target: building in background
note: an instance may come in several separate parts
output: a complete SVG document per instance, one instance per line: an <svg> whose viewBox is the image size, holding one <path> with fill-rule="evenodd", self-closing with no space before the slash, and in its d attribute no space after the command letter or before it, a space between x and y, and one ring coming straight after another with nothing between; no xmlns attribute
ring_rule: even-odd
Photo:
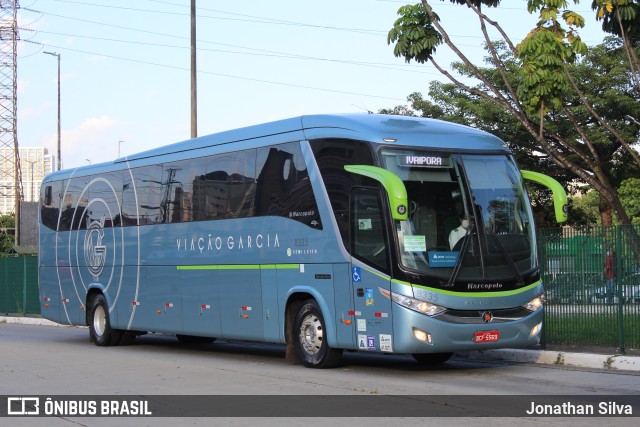
<svg viewBox="0 0 640 427"><path fill-rule="evenodd" d="M24 202L37 202L39 198L40 185L47 174L55 171L56 165L56 159L55 155L50 155L45 147L24 147L19 149L22 180L23 198ZM0 215L9 214L15 212L15 206L14 191L6 191L14 188L15 184L14 174L15 174L13 162L1 162L0 167L2 169L0 185ZM6 148L0 148L0 159L6 159L11 158L14 149Z"/></svg>

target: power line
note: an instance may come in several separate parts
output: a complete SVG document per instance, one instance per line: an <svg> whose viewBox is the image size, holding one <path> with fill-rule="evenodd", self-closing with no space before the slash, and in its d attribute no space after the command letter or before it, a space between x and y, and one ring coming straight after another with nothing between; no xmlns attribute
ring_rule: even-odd
<svg viewBox="0 0 640 427"><path fill-rule="evenodd" d="M260 53L234 51L230 50L203 48L199 48L198 51L223 53L239 55L247 55L299 60L309 60L323 62L362 66L366 67L421 74L441 75L436 71L431 72L417 70L424 67L424 65L417 66L413 65L380 63L359 61L343 60L285 53L281 52L249 48L233 45L218 43L213 43L237 48L253 50ZM20 30L30 32L69 37L73 37L112 42L155 47L178 49L190 49L186 46L147 42L83 35L36 30L21 27Z"/></svg>
<svg viewBox="0 0 640 427"><path fill-rule="evenodd" d="M342 60L312 57L304 55L293 54L269 50L253 48L198 39L198 44L210 44L235 48L258 52L262 52L288 58L311 59L322 61L360 65L366 65L379 68L391 67L392 70L404 71L434 75L440 75L440 72L408 71L401 68L424 68L424 65L401 64L401 65ZM135 28L79 18L72 17L26 8L21 9L30 12L97 25L124 30L181 40L187 40L186 37ZM77 37L101 39L93 36L74 35ZM478 48L476 45L457 44L463 46ZM110 41L118 41L114 39L103 38L103 40ZM146 42L136 42L130 41L130 43L137 43L142 44ZM37 30L46 34L48 32ZM163 45L167 47L173 47L168 45ZM66 0L55 0L58 1L68 1ZM208 50L200 48L198 50ZM161 43L156 45L163 46Z"/></svg>
<svg viewBox="0 0 640 427"><path fill-rule="evenodd" d="M392 97L343 91L316 87L283 82L279 82L262 79L225 74L208 71L198 70L198 74L204 74L234 79L291 87L325 92L342 94L400 101L406 101L403 99ZM142 64L155 66L170 69L185 71L189 71L189 68L134 59L105 54L49 44L42 43L25 40L21 40L21 42L38 45L51 47L56 49L87 54L113 59Z"/></svg>
<svg viewBox="0 0 640 427"><path fill-rule="evenodd" d="M312 28L327 29L339 31L353 32L374 35L386 35L386 31L367 29L361 29L340 27L310 24L256 16L203 8L198 8L198 10L203 10L211 12L243 17L244 18L229 18L199 14L197 18L238 21L256 23L307 27ZM171 12L111 5L83 2L71 0L52 0L54 1L92 7L98 7L150 13L154 13L184 16L188 16L188 13Z"/></svg>

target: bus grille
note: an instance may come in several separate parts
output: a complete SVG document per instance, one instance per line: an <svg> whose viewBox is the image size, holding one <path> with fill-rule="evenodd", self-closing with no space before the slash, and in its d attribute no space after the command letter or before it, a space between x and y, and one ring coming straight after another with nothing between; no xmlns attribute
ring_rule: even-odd
<svg viewBox="0 0 640 427"><path fill-rule="evenodd" d="M519 320L531 314L532 312L522 307L515 307L517 308L477 310L458 310L450 309L438 316L433 317L439 320L450 323L465 324L505 323ZM489 313L493 316L490 322L485 322L484 317L484 313Z"/></svg>

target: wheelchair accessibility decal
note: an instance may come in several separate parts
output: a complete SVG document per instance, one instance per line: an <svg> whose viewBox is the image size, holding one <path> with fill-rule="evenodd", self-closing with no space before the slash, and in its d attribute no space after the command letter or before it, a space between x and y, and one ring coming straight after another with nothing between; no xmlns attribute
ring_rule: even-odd
<svg viewBox="0 0 640 427"><path fill-rule="evenodd" d="M361 269L360 267L352 267L352 281L355 283L362 282Z"/></svg>

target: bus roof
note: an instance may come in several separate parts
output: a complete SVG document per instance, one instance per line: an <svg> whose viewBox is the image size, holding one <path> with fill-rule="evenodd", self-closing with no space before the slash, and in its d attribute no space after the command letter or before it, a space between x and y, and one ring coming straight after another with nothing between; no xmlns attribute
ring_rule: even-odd
<svg viewBox="0 0 640 427"><path fill-rule="evenodd" d="M301 139L341 138L358 140L391 145L438 149L490 151L509 151L505 143L492 134L466 126L434 119L403 116L357 113L355 114L339 114L307 115L216 133L156 148L117 159L111 162L87 166L78 169L95 169L100 165L105 166L109 164L146 159L159 156L234 143L241 143L238 149L247 149L246 143L250 142L253 148L272 144L275 137L285 142ZM264 137L263 143L257 140Z"/></svg>
<svg viewBox="0 0 640 427"><path fill-rule="evenodd" d="M506 146L500 139L489 133L463 125L432 119L404 116L369 114L328 114L324 115L308 115L251 126L209 135L148 151L129 157L129 161L138 158L166 154L187 149L194 149L269 136L303 131L306 139L333 138L347 138L382 143L389 143L384 139L396 139L395 144L435 148L494 150L506 150Z"/></svg>

